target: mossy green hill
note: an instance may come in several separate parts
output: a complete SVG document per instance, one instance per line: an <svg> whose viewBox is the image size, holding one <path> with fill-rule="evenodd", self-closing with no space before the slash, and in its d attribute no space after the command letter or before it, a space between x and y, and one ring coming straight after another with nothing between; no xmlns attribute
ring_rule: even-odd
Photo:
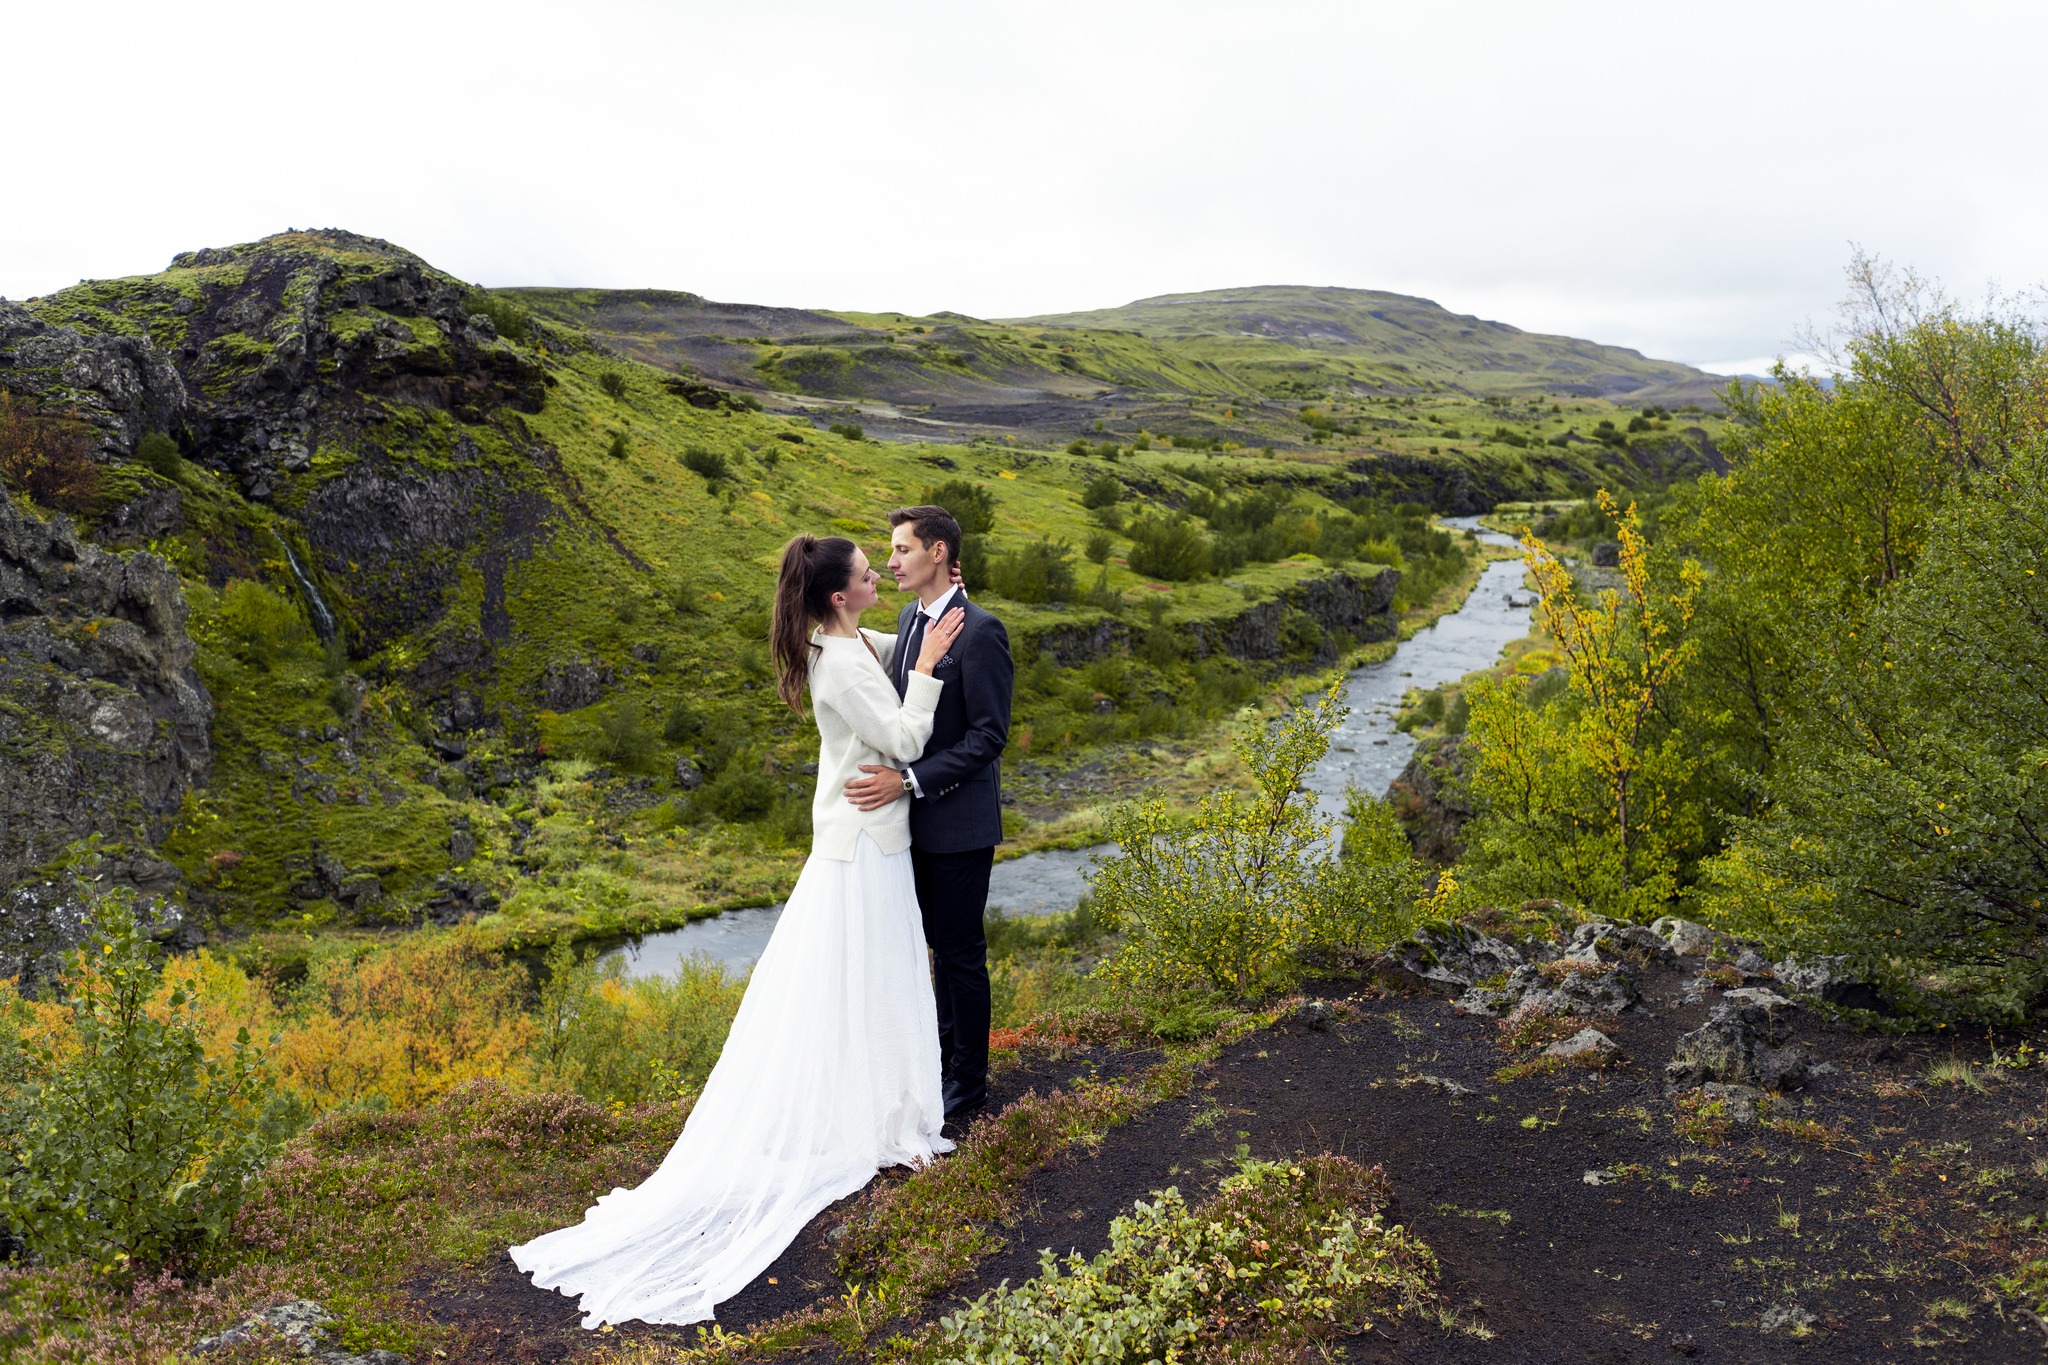
<svg viewBox="0 0 2048 1365"><path fill-rule="evenodd" d="M1008 434L1053 444L1112 430L1208 436L1246 446L1299 448L1315 434L1298 419L1303 408L1366 399L1608 401L1631 407L1717 406L1718 377L1621 348L1452 313L1431 301L1377 290L1272 286L1163 296L1112 309L990 322L948 312L932 315L803 310L723 303L676 292L537 289L514 291L534 307L658 368L680 368L789 406L800 397L860 409L879 434L896 439Z"/></svg>
<svg viewBox="0 0 2048 1365"><path fill-rule="evenodd" d="M1453 313L1430 300L1376 290L1277 285L1176 294L1138 300L1123 307L1009 320L1018 327L1127 331L1175 349L1274 393L1311 395L1334 382L1386 392L1442 391L1480 396L1603 398L1636 405L1712 403L1726 380L1679 363L1648 359L1636 351L1575 338L1527 332L1506 323Z"/></svg>
<svg viewBox="0 0 2048 1365"><path fill-rule="evenodd" d="M1665 480L1713 463L1712 418L1417 386L1398 394L1327 384L1317 399L1279 398L1181 340L1107 329L732 309L683 294L476 290L392 243L329 230L186 253L159 274L85 283L24 305L0 304L0 386L49 414L76 411L105 474L101 494L69 509L93 539L174 565L190 604L197 674L214 703L212 772L176 813L139 834L178 867L186 906L208 933L323 932L476 917L511 941L648 927L784 889L807 842L811 730L774 702L763 638L777 548L798 530L849 534L881 557L889 507L934 496L992 499L993 526L975 545L976 592L1008 620L1021 662L1013 759L1059 765L1098 745L1213 725L1279 672L1325 666L1392 628L1390 612L1455 576L1463 557L1425 514ZM1114 393L1084 445L870 401L867 378L897 364L917 382ZM717 321L779 341L716 340L717 365L696 341ZM48 844L8 851L13 879L58 853ZM169 433L181 457L139 461L150 433ZM848 402L822 396L826 373L847 374Z"/></svg>

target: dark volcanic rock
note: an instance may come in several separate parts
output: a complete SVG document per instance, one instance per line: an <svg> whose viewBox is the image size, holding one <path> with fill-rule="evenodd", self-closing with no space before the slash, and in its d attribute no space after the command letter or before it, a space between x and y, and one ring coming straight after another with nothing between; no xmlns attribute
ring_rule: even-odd
<svg viewBox="0 0 2048 1365"><path fill-rule="evenodd" d="M1219 653L1239 659L1269 662L1289 658L1286 636L1290 612L1306 617L1322 635L1311 651L1295 660L1304 668L1328 665L1341 655L1339 631L1356 643L1390 639L1398 628L1391 608L1400 572L1389 568L1366 580L1341 570L1296 584L1274 600L1259 603L1231 618L1190 623L1186 628L1196 659ZM1032 638L1036 648L1062 666L1072 667L1117 652L1130 644L1131 629L1124 621L1106 617L1094 621L1046 628Z"/></svg>
<svg viewBox="0 0 2048 1365"><path fill-rule="evenodd" d="M540 702L546 709L557 712L575 710L592 705L603 697L612 684L613 676L610 669L587 663L556 663L546 666L540 681Z"/></svg>
<svg viewBox="0 0 2048 1365"><path fill-rule="evenodd" d="M0 301L0 387L31 397L47 409L74 409L93 428L102 457L131 457L140 438L152 431L174 431L181 428L188 395L184 382L170 356L146 337L81 334L72 327L48 324L20 305Z"/></svg>
<svg viewBox="0 0 2048 1365"><path fill-rule="evenodd" d="M187 609L176 571L156 556L140 551L124 558L79 541L66 517L42 523L22 513L11 499L0 499L0 756L0 884L15 884L71 842L96 833L116 841L144 841L160 835L190 789L209 775L212 702L192 666L194 646L185 629ZM129 863L106 869L115 879L155 892L167 891L177 874L149 857L139 875Z"/></svg>
<svg viewBox="0 0 2048 1365"><path fill-rule="evenodd" d="M1419 859L1438 866L1453 864L1462 853L1462 829L1474 815L1467 787L1475 750L1460 735L1424 739L1400 774L1390 786L1386 797L1404 828Z"/></svg>
<svg viewBox="0 0 2048 1365"><path fill-rule="evenodd" d="M1673 1060L1666 1065L1667 1079L1679 1084L1697 1084L1708 1081L1779 1088L1804 1081L1804 1059L1781 1056L1789 1034L1793 1003L1763 988L1728 991L1701 1027L1679 1039Z"/></svg>

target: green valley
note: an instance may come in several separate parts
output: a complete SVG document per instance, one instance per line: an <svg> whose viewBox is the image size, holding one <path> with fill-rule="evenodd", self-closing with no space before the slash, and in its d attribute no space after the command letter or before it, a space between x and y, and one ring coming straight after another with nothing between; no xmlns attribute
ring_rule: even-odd
<svg viewBox="0 0 2048 1365"><path fill-rule="evenodd" d="M1023 841L1072 838L1095 828L1086 803L1034 797L1031 776L1135 745L1170 743L1198 775L1226 717L1289 674L1326 669L1385 638L1463 576L1470 551L1427 520L1511 500L1660 485L1719 464L1705 375L1453 316L1420 301L1356 291L1265 290L1257 328L1234 291L1076 317L1005 322L755 308L680 293L474 289L392 243L331 230L185 253L160 275L94 281L0 311L0 375L28 422L56 424L92 450L91 487L17 509L29 531L61 507L87 542L161 556L183 581L196 681L214 708L201 762L124 815L58 800L0 851L10 881L48 876L74 839L97 834L119 877L184 905L187 941L240 942L295 962L331 938L469 920L506 945L640 930L781 894L807 844L813 735L774 701L763 637L776 550L797 530L849 535L883 558L889 507L932 498L982 509L967 563L971 587L1008 620L1021 666L1012 758L1024 796L1012 833ZM32 619L61 633L96 630L92 613L47 602ZM1398 359L1391 333L1435 329L1427 351ZM1576 346L1588 368L1567 377L1559 357ZM56 722L59 747L91 738Z"/></svg>

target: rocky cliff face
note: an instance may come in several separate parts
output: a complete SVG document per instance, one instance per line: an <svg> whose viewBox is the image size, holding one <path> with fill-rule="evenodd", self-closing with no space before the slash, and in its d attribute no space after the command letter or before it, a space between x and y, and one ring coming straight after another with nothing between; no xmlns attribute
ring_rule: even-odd
<svg viewBox="0 0 2048 1365"><path fill-rule="evenodd" d="M1326 665L1341 655L1344 637L1357 644L1391 639L1399 628L1392 607L1401 574L1390 567L1364 579L1342 570L1295 585L1275 599L1257 604L1232 617L1187 624L1193 656L1198 659L1220 654L1256 663L1289 662L1305 667ZM1087 624L1041 630L1031 643L1064 668L1088 662L1130 647L1132 627L1124 621L1104 618Z"/></svg>
<svg viewBox="0 0 2048 1365"><path fill-rule="evenodd" d="M1460 857L1463 850L1462 830L1475 814L1468 790L1477 751L1460 735L1425 738L1389 789L1386 797L1408 835L1417 857L1434 866L1448 866Z"/></svg>
<svg viewBox="0 0 2048 1365"><path fill-rule="evenodd" d="M144 334L97 335L44 321L21 305L0 301L0 385L57 410L74 409L93 429L101 455L126 457L147 432L173 430L182 419L189 399L185 384L169 355Z"/></svg>
<svg viewBox="0 0 2048 1365"><path fill-rule="evenodd" d="M186 794L209 775L212 702L193 668L194 646L185 628L187 608L177 573L159 557L140 551L124 557L80 542L67 518L38 521L0 497L0 884L15 885L73 841L96 833L116 845L145 850L107 869L117 878L151 892L166 892L178 877L174 869L145 852L177 813Z"/></svg>

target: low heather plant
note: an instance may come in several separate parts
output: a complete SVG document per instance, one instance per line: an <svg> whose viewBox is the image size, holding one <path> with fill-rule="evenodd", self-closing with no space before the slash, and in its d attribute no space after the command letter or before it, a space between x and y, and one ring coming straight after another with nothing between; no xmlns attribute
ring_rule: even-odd
<svg viewBox="0 0 2048 1365"><path fill-rule="evenodd" d="M1006 1283L924 1333L903 1353L910 1358L980 1365L1074 1365L1143 1360L1295 1360L1311 1347L1433 1305L1438 1266L1430 1249L1403 1229L1382 1222L1393 1197L1382 1171L1331 1155L1294 1163L1245 1160L1211 1200L1192 1210L1174 1188L1112 1222L1110 1247L1090 1261L1074 1253L1063 1262L1043 1251L1040 1276L1012 1290Z"/></svg>

